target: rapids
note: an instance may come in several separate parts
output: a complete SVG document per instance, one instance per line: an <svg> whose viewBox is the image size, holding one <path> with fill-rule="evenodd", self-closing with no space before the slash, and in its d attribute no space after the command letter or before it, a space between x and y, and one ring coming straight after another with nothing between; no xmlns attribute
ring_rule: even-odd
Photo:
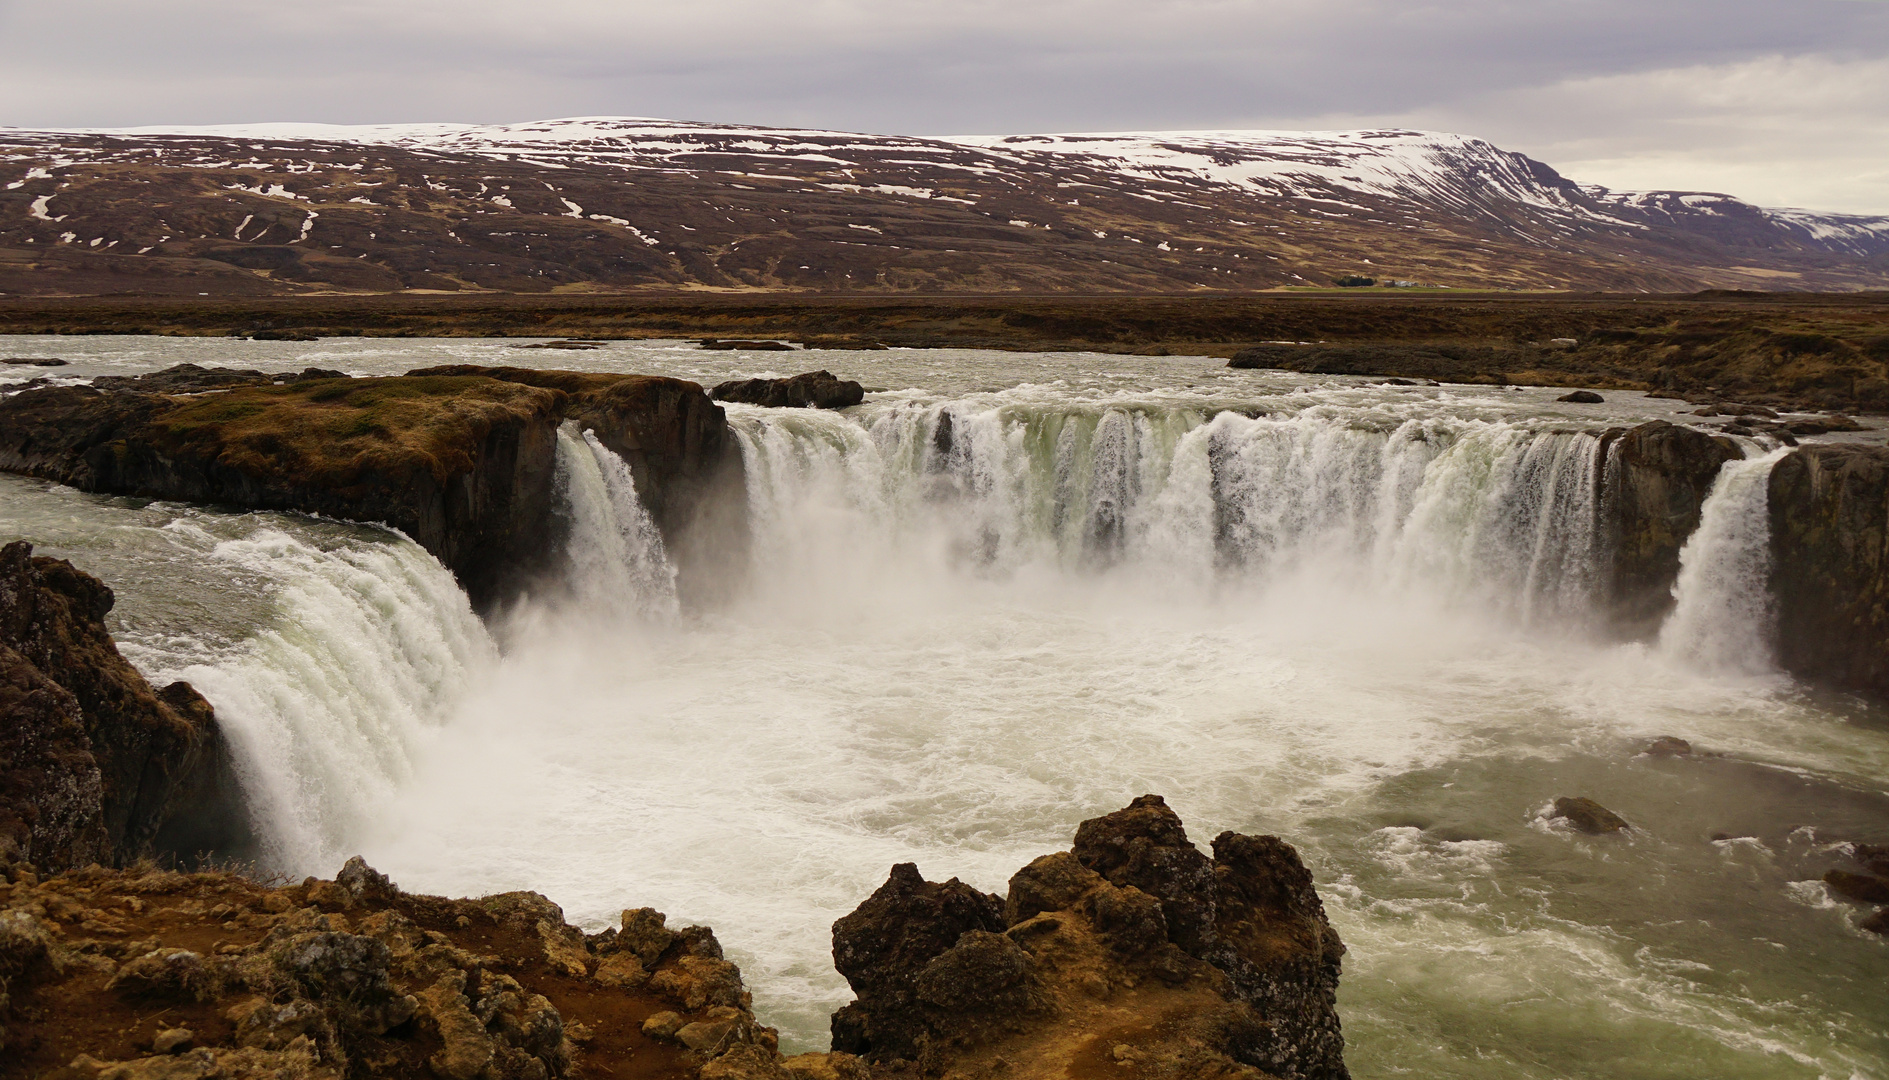
<svg viewBox="0 0 1889 1080"><path fill-rule="evenodd" d="M1674 614L1652 644L1608 641L1596 616L1601 429L1674 414L1673 403L1611 393L1605 406L1560 405L1551 391L1417 386L1227 370L1205 359L895 351L807 357L878 389L846 414L729 406L747 469L753 562L738 598L713 611L678 608L672 566L620 460L576 427L560 433L558 482L573 526L566 582L481 625L445 570L404 537L365 526L93 496L0 476L0 527L99 575L120 591L114 626L128 655L155 679L191 678L230 729L268 864L290 874L331 873L357 850L407 888L460 895L530 887L595 927L635 904L714 925L788 1047L823 1046L825 1014L849 996L827 957L828 929L903 861L995 891L1029 858L1065 846L1076 823L1148 791L1164 793L1203 843L1220 829L1281 834L1301 848L1349 950L1339 1001L1358 1077L1871 1077L1889 1060L1888 950L1816 881L1841 840L1889 841L1889 722L1877 708L1796 686L1769 662L1764 480L1777 455L1754 443L1722 472L1683 558ZM36 339L20 347L74 360L71 378L195 362L336 367L364 374L464 361L724 377L798 371L795 360L635 342L545 358L478 341L266 342ZM1559 794L1589 794L1637 825L1630 838L1581 838L1547 820L1547 805ZM1713 754L1655 760L1638 751L1668 733Z"/></svg>

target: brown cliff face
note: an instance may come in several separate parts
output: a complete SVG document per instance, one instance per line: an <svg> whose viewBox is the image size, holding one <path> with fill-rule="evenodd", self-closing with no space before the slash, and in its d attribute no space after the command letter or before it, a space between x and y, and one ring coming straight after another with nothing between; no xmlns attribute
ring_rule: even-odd
<svg viewBox="0 0 1889 1080"><path fill-rule="evenodd" d="M1743 456L1734 440L1657 420L1627 430L1612 429L1603 436L1606 458L1600 503L1602 548L1607 599L1615 625L1628 636L1645 637L1654 634L1673 606L1672 589L1678 578L1680 551L1701 520L1702 507L1723 463Z"/></svg>
<svg viewBox="0 0 1889 1080"><path fill-rule="evenodd" d="M185 855L238 845L248 832L211 708L186 682L156 690L119 654L102 620L115 601L110 588L64 561L32 556L30 543L17 542L0 549L0 761L0 854L50 868L124 863L153 854Z"/></svg>
<svg viewBox="0 0 1889 1080"><path fill-rule="evenodd" d="M884 887L834 927L834 960L859 997L834 1015L834 1047L872 1060L880 1075L935 1075L991 1069L1019 1078L1107 1075L1142 1080L1206 1077L1340 1080L1348 1076L1334 997L1344 948L1327 921L1313 883L1293 848L1276 838L1221 834L1211 859L1189 845L1180 821L1158 796L1143 796L1121 811L1082 823L1074 850L1040 857L1013 877L1003 902L956 882L926 883L911 864L896 866Z"/></svg>
<svg viewBox="0 0 1889 1080"><path fill-rule="evenodd" d="M188 398L133 389L49 388L29 390L0 401L0 468L56 480L86 490L322 514L397 527L442 560L482 610L505 598L554 564L559 552L555 479L557 426L568 418L580 418L638 469L639 491L687 561L695 522L739 513L740 470L720 411L695 384L673 379L445 367L387 379L261 377ZM162 372L136 381L170 390Z"/></svg>
<svg viewBox="0 0 1889 1080"><path fill-rule="evenodd" d="M744 472L741 457L723 411L693 382L659 377L454 365L410 371L409 376L470 376L551 389L566 395L562 415L595 432L600 442L623 459L632 471L639 495L655 521L678 568L678 588L685 602L719 598L736 578L737 568L745 563L748 538Z"/></svg>
<svg viewBox="0 0 1889 1080"><path fill-rule="evenodd" d="M1800 448L1779 461L1771 473L1768 492L1779 663L1794 675L1889 697L1889 448L1837 445Z"/></svg>

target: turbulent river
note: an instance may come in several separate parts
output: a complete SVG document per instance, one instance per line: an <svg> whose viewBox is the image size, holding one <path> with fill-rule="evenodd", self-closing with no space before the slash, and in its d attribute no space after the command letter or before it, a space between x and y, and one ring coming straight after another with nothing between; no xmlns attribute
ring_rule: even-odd
<svg viewBox="0 0 1889 1080"><path fill-rule="evenodd" d="M450 361L673 374L705 381L826 366L874 391L845 414L729 406L747 467L752 537L745 585L713 610L677 604L674 571L619 459L575 427L561 433L558 480L573 523L571 587L482 623L443 567L405 538L359 525L90 495L0 476L0 531L72 560L118 589L114 631L153 681L187 677L213 702L232 739L271 869L328 876L357 851L408 889L458 895L534 888L592 928L644 903L715 928L789 1047L823 1047L827 1012L851 996L829 963L829 927L903 862L995 892L1031 857L1067 846L1075 824L1149 791L1165 795L1202 843L1222 829L1280 834L1301 848L1348 948L1339 1004L1358 1077L1883 1077L1889 1056L1889 950L1817 881L1842 840L1889 841L1889 722L1879 709L1793 684L1769 660L1765 479L1776 454L1756 443L1723 470L1684 556L1675 610L1654 642L1615 643L1598 626L1595 520L1601 429L1675 414L1672 403L1613 393L1605 405L1558 405L1552 391L1415 386L1237 371L1204 359L929 351L730 355L647 341L582 352L526 352L485 341L335 339L316 344L118 338L11 339L11 353L67 357L70 377L149 370L180 361L382 374ZM1624 839L1574 835L1547 818L1556 795L1590 795L1638 826ZM1671 760L1640 752L1657 735L1683 736L1705 753Z"/></svg>

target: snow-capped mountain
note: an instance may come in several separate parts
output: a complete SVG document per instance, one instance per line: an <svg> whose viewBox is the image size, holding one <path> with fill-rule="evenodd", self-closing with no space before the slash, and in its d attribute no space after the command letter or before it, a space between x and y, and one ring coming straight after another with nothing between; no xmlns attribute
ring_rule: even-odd
<svg viewBox="0 0 1889 1080"><path fill-rule="evenodd" d="M1688 290L1702 287L1851 288L1889 285L1889 218L1763 209L1724 195L1674 192L1622 193L1574 184L1543 163L1468 136L1403 130L1153 132L915 138L625 118L579 118L510 125L269 125L50 132L0 130L0 252L0 292L195 290L269 292L315 289L786 288L960 291L1255 289L1326 282L1343 274L1456 287Z"/></svg>

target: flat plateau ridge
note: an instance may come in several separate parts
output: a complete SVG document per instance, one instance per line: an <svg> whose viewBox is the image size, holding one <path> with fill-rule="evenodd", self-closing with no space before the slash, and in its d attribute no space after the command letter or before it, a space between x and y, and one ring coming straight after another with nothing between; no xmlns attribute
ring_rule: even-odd
<svg viewBox="0 0 1889 1080"><path fill-rule="evenodd" d="M1835 290L1889 288L1889 218L1759 208L1724 194L1612 191L1567 180L1545 164L1471 137L1408 130L1163 132L914 138L625 118L581 118L502 126L297 124L53 132L0 129L0 292L11 296L127 294L250 296L393 291L840 290L894 292L1174 292L1326 285L1343 274L1442 287L1680 292L1706 288Z"/></svg>

